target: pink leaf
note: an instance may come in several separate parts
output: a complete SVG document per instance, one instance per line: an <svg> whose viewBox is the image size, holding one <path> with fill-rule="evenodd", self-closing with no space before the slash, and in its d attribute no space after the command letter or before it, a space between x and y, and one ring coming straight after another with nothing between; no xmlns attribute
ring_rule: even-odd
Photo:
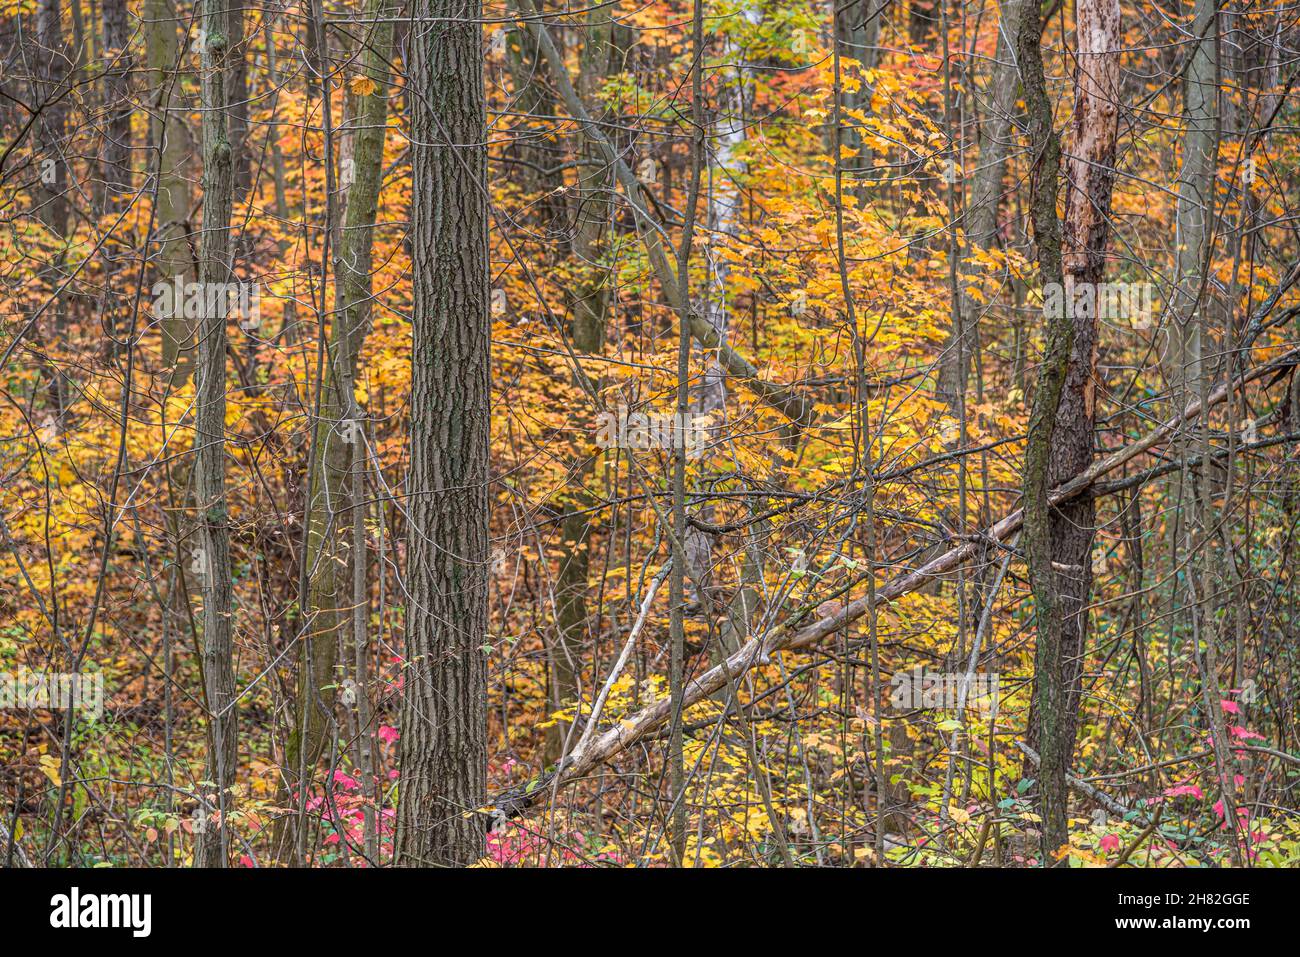
<svg viewBox="0 0 1300 957"><path fill-rule="evenodd" d="M1241 726L1231 726L1229 730L1234 737L1244 740L1265 740L1264 736Z"/></svg>

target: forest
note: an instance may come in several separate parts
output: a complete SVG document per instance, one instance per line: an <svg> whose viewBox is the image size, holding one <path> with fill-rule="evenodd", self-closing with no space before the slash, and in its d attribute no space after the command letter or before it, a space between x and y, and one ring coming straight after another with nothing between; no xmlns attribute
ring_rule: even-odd
<svg viewBox="0 0 1300 957"><path fill-rule="evenodd" d="M1290 207L1300 190L1300 7L1263 0L0 0L0 865L11 868L1300 868L1300 217Z"/></svg>

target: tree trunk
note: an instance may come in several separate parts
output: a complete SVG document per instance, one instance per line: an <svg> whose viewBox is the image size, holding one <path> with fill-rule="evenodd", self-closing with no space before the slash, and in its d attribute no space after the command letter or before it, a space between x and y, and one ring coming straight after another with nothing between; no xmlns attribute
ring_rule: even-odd
<svg viewBox="0 0 1300 957"><path fill-rule="evenodd" d="M38 177L38 203L37 214L46 227L62 237L67 232L69 209L66 197L69 169L64 147L66 132L66 107L64 97L71 64L63 38L61 0L40 0L37 12L37 31L36 70L40 78L34 99L44 107L39 120L37 146L41 171L49 170L49 175Z"/></svg>
<svg viewBox="0 0 1300 957"><path fill-rule="evenodd" d="M745 141L745 126L754 84L750 70L737 65L738 77L721 91L726 104L713 119L712 137L718 146L710 159L707 192L707 213L708 239L705 245L706 282L702 306L703 317L720 342L727 342L730 322L729 284L731 268L728 258L716 254L713 244L716 236L733 242L738 234L743 207L743 196L731 177L739 163L735 154ZM690 604L711 621L718 610L712 576L716 535L691 526L686 532L686 570L695 589ZM714 442L722 436L726 404L726 370L710 350L703 350L706 365L698 389L695 411L714 418L709 432ZM722 56L725 63L744 64L745 54L730 37L724 39ZM747 2L736 11L753 25L761 14ZM713 522L713 508L707 504L698 510L700 521ZM700 476L700 484L707 486L712 476L706 473ZM727 654L715 644L715 653Z"/></svg>
<svg viewBox="0 0 1300 957"><path fill-rule="evenodd" d="M1005 0L1001 8L995 59L987 90L991 101L979 131L977 164L967 199L965 218L968 255L972 248L984 250L995 246L1005 165L1012 146L1012 122L1019 86L1015 39L1026 0ZM975 327L980 305L966 294L963 282L957 321L942 352L937 394L956 418L959 410L959 398L966 386L974 337L970 334Z"/></svg>
<svg viewBox="0 0 1300 957"><path fill-rule="evenodd" d="M117 209L128 198L131 188L131 115L134 109L130 99L129 81L133 60L129 50L126 0L102 0L104 78L103 88L108 118L103 140L102 163L105 191L105 209Z"/></svg>
<svg viewBox="0 0 1300 957"><path fill-rule="evenodd" d="M369 328L373 237L383 174L383 154L387 122L388 60L391 53L395 4L389 0L371 0L366 16L375 20L360 74L375 83L376 90L356 99L351 148L352 182L346 193L346 210L334 258L336 289L335 322L328 348L319 414L313 438L319 451L311 480L308 522L308 606L300 652L294 722L285 757L287 795L301 797L309 787L332 728L340 633L353 619L348 610L349 565L355 558L347 542L350 527L341 520L351 509L349 473L365 441L355 396L357 364ZM286 863L297 857L296 817L285 816L276 843L276 857Z"/></svg>
<svg viewBox="0 0 1300 957"><path fill-rule="evenodd" d="M939 19L938 4L949 0L911 0L908 9L908 38L911 44L924 49L930 33L939 27Z"/></svg>
<svg viewBox="0 0 1300 957"><path fill-rule="evenodd" d="M229 134L232 150L232 173L236 197L242 199L251 185L251 157L249 147L249 103L247 41L245 35L245 5L241 2L232 3L230 14L232 25L230 43L230 49L234 57L234 64L231 76L229 128Z"/></svg>
<svg viewBox="0 0 1300 957"><path fill-rule="evenodd" d="M412 178L413 319L410 463L407 490L410 524L407 554L407 639L396 854L399 865L466 865L484 855L486 769L487 599L490 361L485 120L480 0L413 0L410 79L412 116Z"/></svg>
<svg viewBox="0 0 1300 957"><path fill-rule="evenodd" d="M836 34L843 55L857 60L864 75L862 85L851 91L843 91L842 110L866 112L870 111L873 85L866 81L865 72L877 68L880 51L879 41L882 23L886 15L883 9L890 0L856 0L836 7L833 17ZM862 205L866 199L865 178L870 172L872 158L861 131L861 121L854 119L844 124L840 134L843 145L857 152L852 166L853 191Z"/></svg>
<svg viewBox="0 0 1300 957"><path fill-rule="evenodd" d="M157 105L151 121L151 138L154 149L161 149L154 227L154 234L159 246L157 279L171 283L178 275L184 283L190 280L194 268L189 247L190 192L184 169L188 152L187 133L175 106L179 84L180 46L171 0L147 0L144 13L149 73L150 100ZM161 320L163 369L170 369L173 390L188 381L193 369L193 326L180 309Z"/></svg>
<svg viewBox="0 0 1300 957"><path fill-rule="evenodd" d="M209 756L207 777L215 786L215 815L209 815L196 846L194 864L200 867L224 867L228 864L230 847L229 819L237 753L237 704L233 658L233 590L229 543L229 520L224 474L227 334L225 297L204 296L217 307L206 312L200 321L196 378L195 488L201 553L196 556L202 577L203 611L203 668L208 716ZM223 0L204 0L203 13L202 86L204 162L202 239L199 278L204 285L231 283L230 234L233 195L231 146L228 136L229 79L234 66L229 45L233 18Z"/></svg>
<svg viewBox="0 0 1300 957"><path fill-rule="evenodd" d="M585 133L579 133L578 191L573 238L573 253L579 278L570 297L572 313L571 341L577 353L589 355L599 354L603 345L610 298L607 236L613 209L607 197L613 185L610 167L602 161L599 149ZM551 706L557 709L578 693L578 665L582 659L588 619L587 593L594 497L585 492L598 458L590 455L578 481L579 490L572 509L561 522L562 556L555 586L557 643L551 650ZM623 29L615 25L608 11L596 8L588 13L578 86L579 95L591 103L601 81L620 67ZM548 765L561 759L569 728L568 722L558 721L547 729L545 756ZM519 32L520 40L538 47L538 40L525 30ZM532 63L540 70L540 51Z"/></svg>
<svg viewBox="0 0 1300 957"><path fill-rule="evenodd" d="M513 141L506 155L516 163L510 169L510 180L520 183L530 199L529 206L542 234L551 239L556 239L563 225L565 209L563 159L559 146L561 139L553 134L556 126L554 95L549 87L538 81L541 65L537 41L525 27L520 26L506 32L507 49L505 58L513 84L511 111L518 115L513 130ZM609 16L602 9L594 13Z"/></svg>
<svg viewBox="0 0 1300 957"><path fill-rule="evenodd" d="M1122 38L1119 0L1079 0L1076 9L1075 105L1071 149L1068 157L1063 240L1064 278L1078 290L1104 282L1121 90L1119 59ZM1091 550L1095 523L1095 503L1091 497L1081 497L1051 512L1050 531L1059 602L1064 708L1060 724L1061 750L1068 765L1072 758L1081 696L1080 678L1087 633L1087 608L1092 582ZM1075 315L1073 346L1057 414L1048 472L1048 487L1055 487L1087 469L1092 464L1096 414L1098 326L1095 310Z"/></svg>
<svg viewBox="0 0 1300 957"><path fill-rule="evenodd" d="M1183 145L1176 210L1176 274L1168 348L1165 355L1166 377L1172 389L1175 408L1181 408L1190 398L1189 392L1200 378L1203 346L1196 312L1205 278L1206 245L1214 203L1214 183L1217 146L1217 90L1215 72L1217 33L1213 28L1218 6L1213 0L1196 0L1192 29L1195 43L1184 81Z"/></svg>
<svg viewBox="0 0 1300 957"><path fill-rule="evenodd" d="M1024 471L1024 542L1033 594L1037 637L1035 657L1035 710L1038 739L1043 745L1038 787L1042 822L1042 847L1045 862L1067 839L1067 755L1063 746L1064 694L1060 664L1062 640L1061 611L1056 576L1053 570L1048 473L1057 413L1071 354L1074 331L1069 309L1045 310L1046 353L1040 366L1029 422ZM1026 102L1032 161L1030 211L1043 289L1062 282L1061 238L1056 206L1060 146L1046 89L1041 54L1041 16L1037 3L1026 3L1017 37L1021 75Z"/></svg>

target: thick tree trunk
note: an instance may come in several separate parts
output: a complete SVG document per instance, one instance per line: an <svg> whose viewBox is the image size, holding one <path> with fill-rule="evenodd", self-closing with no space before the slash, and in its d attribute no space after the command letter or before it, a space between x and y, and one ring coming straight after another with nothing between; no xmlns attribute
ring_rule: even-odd
<svg viewBox="0 0 1300 957"><path fill-rule="evenodd" d="M237 704L233 656L233 592L229 542L230 532L224 473L227 333L225 297L204 297L217 306L200 320L196 380L195 455L194 478L199 527L197 562L201 570L203 602L203 661L209 741L208 779L216 786L213 809L197 842L194 864L201 867L224 867L228 863L231 843L228 824L237 755ZM230 230L233 194L231 145L228 137L229 79L234 66L229 45L233 20L224 0L204 0L202 66L204 189L200 278L203 284L231 283Z"/></svg>
<svg viewBox="0 0 1300 957"><path fill-rule="evenodd" d="M407 555L407 663L403 704L396 861L401 865L466 865L485 854L485 813L486 763L487 596L490 367L485 108L479 0L413 0L410 74L413 171L412 191L413 317L410 471L406 490L410 521Z"/></svg>

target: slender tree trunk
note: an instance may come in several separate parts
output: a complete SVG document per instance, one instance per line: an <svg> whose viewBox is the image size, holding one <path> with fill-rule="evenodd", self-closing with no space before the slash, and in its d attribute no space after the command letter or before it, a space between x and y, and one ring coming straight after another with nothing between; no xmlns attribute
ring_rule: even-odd
<svg viewBox="0 0 1300 957"><path fill-rule="evenodd" d="M1015 49L1017 32L1027 0L1004 0L1001 9L994 65L987 89L989 100L988 111L980 126L977 165L972 179L965 212L966 248L986 250L995 245L1006 162L1012 146L1012 122L1019 89L1019 76ZM977 322L980 305L966 293L963 282L958 316L942 352L937 394L955 417L958 412L959 398L965 389L974 338L971 334Z"/></svg>
<svg viewBox="0 0 1300 957"><path fill-rule="evenodd" d="M233 591L229 541L230 531L224 472L227 344L225 297L204 296L216 308L206 311L200 322L196 376L195 458L194 477L199 527L197 560L202 579L203 609L203 661L209 741L208 780L215 784L215 814L209 816L197 842L194 864L201 867L223 867L228 865L231 841L228 824L237 755L237 703L233 656ZM228 137L229 79L234 66L229 45L233 19L224 0L204 0L202 66L204 188L200 280L204 285L232 283L230 226L233 196L231 144Z"/></svg>
<svg viewBox="0 0 1300 957"><path fill-rule="evenodd" d="M33 134L36 157L35 213L38 220L57 237L65 237L69 230L70 206L67 197L71 187L71 154L67 125L69 89L75 77L75 65L63 37L61 0L39 0L36 12L36 44L23 51L33 77L31 99L39 110ZM35 328L29 334L36 343L45 338L56 341L62 336L60 298L57 292L62 278L65 252L51 261L38 266L38 274L51 296L48 328ZM50 367L46 394L53 413L60 416L66 408L71 385L66 370ZM80 8L73 3L74 14Z"/></svg>
<svg viewBox="0 0 1300 957"><path fill-rule="evenodd" d="M287 175L284 154L279 142L278 125L273 116L269 123L268 135L276 214L282 219L287 219L289 215L287 196ZM266 77L269 88L276 90L279 97L282 84L279 72L275 40L269 17L263 17L263 35L266 54ZM282 321L278 336L281 342L287 346L297 339L296 301L291 298L284 302ZM281 252L286 253L292 245L290 238L283 238L279 244Z"/></svg>
<svg viewBox="0 0 1300 957"><path fill-rule="evenodd" d="M1218 96L1215 76L1217 55L1216 4L1211 0L1196 0L1192 27L1193 47L1185 69L1182 152L1175 217L1175 276L1163 361L1173 409L1181 409L1194 398L1203 381L1203 325L1199 311L1204 306L1208 241L1215 200L1214 186L1218 143ZM1194 501L1195 491L1187 485L1182 474L1176 474L1170 481L1170 494L1176 508L1170 539L1174 559L1187 524L1182 510ZM1178 453L1185 458L1193 443L1189 435L1180 436ZM1185 617L1179 612L1179 625L1186 625ZM1195 519L1190 510L1186 517Z"/></svg>
<svg viewBox="0 0 1300 957"><path fill-rule="evenodd" d="M713 138L717 145L709 164L707 195L707 222L709 238L705 246L706 276L702 313L706 321L721 342L727 341L731 316L728 292L731 268L729 260L715 251L713 244L715 236L734 241L738 234L743 207L743 196L731 177L737 170L736 152L744 143L748 102L752 94L752 75L742 65L734 82L724 87L725 106L713 120ZM686 533L686 570L694 587L691 604L711 621L718 610L712 576L716 535L691 527ZM705 355L705 370L699 386L695 410L714 419L710 432L715 440L721 437L727 397L726 371L715 355L709 358L709 350L701 350ZM723 62L743 64L745 53L728 36L723 43ZM737 14L754 24L760 13L748 3L738 9ZM698 513L703 522L713 521L713 509L706 504ZM715 644L715 652L729 653ZM710 481L706 474L701 482Z"/></svg>
<svg viewBox="0 0 1300 957"><path fill-rule="evenodd" d="M579 279L571 296L573 348L581 354L598 355L603 346L610 297L607 237L613 208L607 197L613 185L612 171L586 133L579 133L578 191L572 249ZM594 500L585 490L595 468L596 457L590 457L578 481L583 491L576 496L573 508L560 526L563 551L555 587L557 644L551 649L551 699L554 709L578 693L577 667L582 659L588 621L587 593ZM619 42L624 31L615 25L608 10L594 8L588 14L577 90L586 102L592 102L601 82L619 67L624 46ZM560 759L570 726L561 720L547 729L546 758L548 765ZM526 30L519 33L520 40L537 47L538 41ZM532 61L536 69L542 68L540 53Z"/></svg>
<svg viewBox="0 0 1300 957"><path fill-rule="evenodd" d="M233 179L236 198L243 198L251 184L251 155L249 145L249 118L248 62L245 26L246 4L241 0L231 0L230 18L232 23L230 50L235 59L231 77L229 127L229 135L232 148L232 161Z"/></svg>
<svg viewBox="0 0 1300 957"><path fill-rule="evenodd" d="M375 734L370 697L369 641L368 637L370 612L366 514L366 479L370 465L369 451L363 436L353 444L354 455L351 504L352 550L350 558L352 574L352 625L353 669L356 699L356 747L357 765L363 778L363 791L366 801L363 811L363 834L365 857L377 867L381 862L378 829L379 798L381 787L376 775L375 756Z"/></svg>
<svg viewBox="0 0 1300 957"><path fill-rule="evenodd" d="M354 116L350 119L352 182L348 189L342 229L334 249L336 303L314 440L318 451L311 480L307 538L309 578L306 623L300 649L294 723L286 751L286 796L304 796L334 725L333 716L341 630L354 620L348 609L349 563L355 559L347 540L350 526L341 519L352 511L350 474L365 440L354 392L358 361L369 328L370 314L373 233L382 183L389 69L395 5L391 0L371 0L366 16L375 20L360 74L376 85L373 91L356 99ZM285 864L297 857L296 816L282 817L276 855Z"/></svg>
<svg viewBox="0 0 1300 957"><path fill-rule="evenodd" d="M189 248L190 192L184 169L188 153L188 137L176 107L179 78L174 74L180 65L180 47L174 11L170 0L147 0L144 13L149 74L150 100L159 104L151 122L151 137L154 149L161 149L154 229L159 246L157 279L171 283L178 275L183 283L189 281L193 273L193 263ZM173 390L189 380L193 370L193 326L180 309L162 319L162 366L170 371Z"/></svg>
<svg viewBox="0 0 1300 957"><path fill-rule="evenodd" d="M1233 61L1237 34L1221 35L1221 14L1216 5L1197 4L1194 28L1198 40L1188 72L1185 104L1184 179L1180 179L1178 238L1189 242L1179 246L1176 321L1200 343L1195 363L1185 362L1174 393L1179 402L1192 398L1203 402L1221 368L1226 381L1231 381L1237 365L1232 319L1224 317L1204 286L1210 274L1215 213L1217 153L1226 118L1229 126L1235 107L1230 98L1221 100L1218 92L1224 80L1225 60ZM1186 511L1181 542L1186 560L1181 590L1185 591L1193 658L1198 673L1205 721L1214 752L1220 811L1225 822L1231 822L1230 852L1234 867L1242 865L1242 824L1237 812L1234 756L1226 733L1219 680L1218 645L1222 634L1229 626L1230 607L1224 600L1236 591L1230 580L1228 557L1220 553L1215 540L1222 533L1221 518L1233 511L1231 476L1218 476L1211 454L1215 445L1208 411L1203 411L1193 424L1180 451L1178 504ZM1230 400L1227 415L1230 422L1237 420ZM1206 346L1219 360L1206 362ZM1192 466L1189 456L1200 456L1200 465Z"/></svg>
<svg viewBox="0 0 1300 957"><path fill-rule="evenodd" d="M1166 376L1172 390L1175 408L1182 408L1190 398L1192 389L1201 376L1202 351L1201 332L1196 316L1205 278L1206 245L1214 203L1214 180L1216 163L1218 96L1215 78L1217 33L1213 26L1218 7L1214 0L1196 0L1192 29L1194 45L1184 79L1183 143L1176 210L1176 270L1169 344L1165 354Z"/></svg>
<svg viewBox="0 0 1300 957"><path fill-rule="evenodd" d="M47 227L60 236L67 233L69 208L66 196L69 180L68 158L65 149L67 106L64 98L71 63L63 38L61 0L40 0L37 12L37 41L35 71L40 78L37 88L37 102L44 107L39 120L37 146L42 171L50 171L38 179L38 216Z"/></svg>
<svg viewBox="0 0 1300 957"><path fill-rule="evenodd" d="M407 639L396 856L399 865L466 865L484 855L486 770L487 598L490 363L485 106L479 0L412 0L411 66L412 158L413 318L410 467L406 492L410 519L407 558Z"/></svg>
<svg viewBox="0 0 1300 957"><path fill-rule="evenodd" d="M146 0L143 14L147 51L147 99L153 106L150 127L151 148L162 153L155 161L159 180L154 196L154 239L158 245L156 280L167 283L193 281L195 269L190 243L190 189L186 174L191 141L177 108L182 50L171 0ZM171 713L172 637L189 629L193 618L190 582L183 569L190 563L185 535L189 523L183 509L190 504L192 459L182 456L165 469L168 504L164 518L173 563L166 580L164 638L168 717ZM189 382L194 370L194 323L177 308L161 318L161 368L173 393ZM168 746L168 772L171 776L171 750ZM167 858L169 866L174 864L171 846ZM163 429L171 429L175 423L164 420Z"/></svg>
<svg viewBox="0 0 1300 957"><path fill-rule="evenodd" d="M1075 110L1068 160L1063 237L1063 270L1066 283L1081 291L1105 281L1105 252L1108 240L1121 89L1119 53L1123 41L1119 0L1079 0L1076 7ZM1050 521L1052 554L1059 596L1062 682L1064 689L1064 708L1060 724L1061 750L1068 763L1072 760L1081 695L1080 679L1087 632L1087 609L1092 583L1091 549L1095 523L1095 503L1091 497L1082 497L1053 510ZM1053 488L1087 469L1092 464L1096 416L1098 325L1095 306L1091 311L1076 310L1072 351L1059 406L1048 469L1048 485Z"/></svg>
<svg viewBox="0 0 1300 957"><path fill-rule="evenodd" d="M913 45L924 48L930 33L938 28L939 22L938 4L949 0L910 0L908 8L908 39Z"/></svg>
<svg viewBox="0 0 1300 957"><path fill-rule="evenodd" d="M883 9L890 0L853 0L847 3L837 6L833 15L836 34L843 56L857 60L863 71L876 69L880 52L879 41L882 23L886 15ZM854 118L852 122L845 123L840 135L844 145L858 152L852 164L853 180L853 191L861 203L866 199L866 189L862 179L869 171L873 159L862 135L860 120ZM871 107L872 87L864 78L863 84L852 91L843 91L842 109L852 117L851 111L869 112Z"/></svg>
<svg viewBox="0 0 1300 957"><path fill-rule="evenodd" d="M1051 516L1048 496L1051 446L1074 337L1073 322L1067 309L1045 310L1046 353L1041 364L1029 422L1024 471L1024 541L1033 593L1037 638L1035 656L1035 711L1042 761L1038 783L1044 862L1049 861L1068 836L1066 775L1069 756L1064 753L1062 727L1066 705L1060 664L1062 639L1061 610L1056 577L1052 567ZM1046 90L1041 52L1041 16L1037 3L1026 3L1017 37L1021 76L1026 101L1032 161L1030 212L1043 288L1062 282L1061 237L1056 205L1061 148Z"/></svg>
<svg viewBox="0 0 1300 957"><path fill-rule="evenodd" d="M128 197L131 189L131 116L134 109L130 99L130 78L133 62L128 43L129 38L126 0L101 0L105 70L103 88L108 118L103 141L101 168L104 178L106 208L114 209Z"/></svg>
<svg viewBox="0 0 1300 957"><path fill-rule="evenodd" d="M562 189L564 182L562 155L559 148L560 138L554 135L556 107L553 93L548 86L540 82L541 58L537 41L524 26L508 30L505 59L513 82L511 112L517 114L513 142L506 156L517 163L511 167L511 179L524 185L525 192L531 194L530 209L544 236L556 237L563 226L565 203ZM605 10L595 10L593 14L609 17Z"/></svg>

